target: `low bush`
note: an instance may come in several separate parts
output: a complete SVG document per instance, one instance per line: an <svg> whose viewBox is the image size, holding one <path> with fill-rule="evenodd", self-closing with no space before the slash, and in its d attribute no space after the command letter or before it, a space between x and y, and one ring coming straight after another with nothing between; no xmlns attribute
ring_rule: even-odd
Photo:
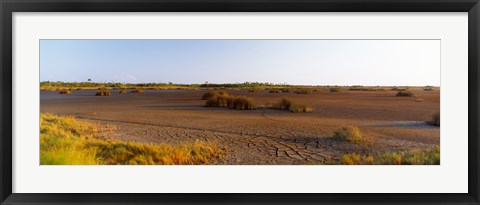
<svg viewBox="0 0 480 205"><path fill-rule="evenodd" d="M359 128L351 126L347 126L349 127L342 127L337 129L334 133L333 138L338 140L347 141L354 144L360 144L364 142L365 140L362 136Z"/></svg>
<svg viewBox="0 0 480 205"><path fill-rule="evenodd" d="M312 92L312 90L310 89L298 89L300 90L296 90L295 93L298 94L311 94Z"/></svg>
<svg viewBox="0 0 480 205"><path fill-rule="evenodd" d="M256 109L255 103L254 102L251 98L243 96L237 96L219 95L215 95L207 99L206 104L207 107L222 107L235 109L242 110L252 110Z"/></svg>
<svg viewBox="0 0 480 205"><path fill-rule="evenodd" d="M330 88L330 92L340 92L340 88Z"/></svg>
<svg viewBox="0 0 480 205"><path fill-rule="evenodd" d="M281 93L282 91L278 89L273 89L269 90L269 93Z"/></svg>
<svg viewBox="0 0 480 205"><path fill-rule="evenodd" d="M313 109L309 106L293 103L295 104L293 104L287 109L290 111L296 113L309 113L313 111Z"/></svg>
<svg viewBox="0 0 480 205"><path fill-rule="evenodd" d="M131 93L144 93L144 89L140 88L133 88L135 89L131 90Z"/></svg>
<svg viewBox="0 0 480 205"><path fill-rule="evenodd" d="M280 101L273 106L276 109L284 110L288 110L291 112L298 113L303 112L308 113L313 112L313 109L309 106L297 103L285 98L282 98Z"/></svg>
<svg viewBox="0 0 480 205"><path fill-rule="evenodd" d="M425 86L424 89L424 91L433 91L434 89L434 87L432 86Z"/></svg>
<svg viewBox="0 0 480 205"><path fill-rule="evenodd" d="M233 107L234 109L243 110L252 110L256 109L254 101L251 98L243 96L238 96L240 97L234 97L233 100Z"/></svg>
<svg viewBox="0 0 480 205"><path fill-rule="evenodd" d="M409 91L401 91L397 92L396 96L403 97L410 97L415 96L413 92Z"/></svg>
<svg viewBox="0 0 480 205"><path fill-rule="evenodd" d="M107 90L98 90L100 91L96 92L95 96L110 96L111 95L109 91Z"/></svg>
<svg viewBox="0 0 480 205"><path fill-rule="evenodd" d="M71 91L67 89L61 89L60 91L59 89L59 94L71 94Z"/></svg>

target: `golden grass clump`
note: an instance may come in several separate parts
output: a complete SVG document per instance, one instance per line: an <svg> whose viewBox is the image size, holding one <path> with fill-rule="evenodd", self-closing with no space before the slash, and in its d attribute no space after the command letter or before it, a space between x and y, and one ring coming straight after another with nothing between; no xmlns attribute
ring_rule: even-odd
<svg viewBox="0 0 480 205"><path fill-rule="evenodd" d="M252 110L256 109L255 103L254 103L253 99L252 99L248 97L243 96L233 97L233 107L234 109L243 110Z"/></svg>
<svg viewBox="0 0 480 205"><path fill-rule="evenodd" d="M118 92L121 94L126 94L127 93L125 89L122 89Z"/></svg>
<svg viewBox="0 0 480 205"><path fill-rule="evenodd" d="M97 125L76 119L72 117L62 117L49 114L40 114L40 165L87 165L108 164L133 165L138 164L142 165L153 164L209 164L222 157L225 149L214 142L207 143L198 141L175 146L167 144L139 144L130 142L126 142L103 140L96 137L100 131Z"/></svg>
<svg viewBox="0 0 480 205"><path fill-rule="evenodd" d="M60 91L59 89L59 94L71 94L71 91L68 89L61 89Z"/></svg>
<svg viewBox="0 0 480 205"><path fill-rule="evenodd" d="M340 162L341 164L350 165L440 165L440 149L438 145L433 148L424 150L418 149L409 150L400 152L389 152L383 153L373 156L362 156L358 154L347 154L342 156Z"/></svg>
<svg viewBox="0 0 480 205"><path fill-rule="evenodd" d="M431 123L436 126L440 126L440 112L438 112L432 115L432 119Z"/></svg>
<svg viewBox="0 0 480 205"><path fill-rule="evenodd" d="M337 129L334 133L333 138L338 140L347 141L354 144L360 144L365 142L365 140L361 134L360 129L357 127L350 126L346 127L342 127Z"/></svg>
<svg viewBox="0 0 480 205"><path fill-rule="evenodd" d="M109 96L112 94L107 90L100 90L96 92L95 96Z"/></svg>
<svg viewBox="0 0 480 205"><path fill-rule="evenodd" d="M254 102L251 98L243 96L238 96L218 95L213 95L213 96L207 99L206 104L207 107L222 107L235 109L242 110L252 110L256 109L255 103Z"/></svg>
<svg viewBox="0 0 480 205"><path fill-rule="evenodd" d="M401 97L410 97L415 96L413 92L409 91L401 91L397 92L396 96Z"/></svg>
<svg viewBox="0 0 480 205"><path fill-rule="evenodd" d="M283 97L280 101L273 106L276 109L285 110L289 110L290 112L299 113L303 112L308 113L313 112L313 109L309 106L297 103L292 101L292 100L284 98Z"/></svg>
<svg viewBox="0 0 480 205"><path fill-rule="evenodd" d="M131 93L144 93L144 89L140 88L133 88L135 89L131 90Z"/></svg>

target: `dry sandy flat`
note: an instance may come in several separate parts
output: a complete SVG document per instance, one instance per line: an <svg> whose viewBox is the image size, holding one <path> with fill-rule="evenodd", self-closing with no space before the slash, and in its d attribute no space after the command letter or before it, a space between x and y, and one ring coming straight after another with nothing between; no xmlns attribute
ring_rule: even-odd
<svg viewBox="0 0 480 205"><path fill-rule="evenodd" d="M285 111L267 109L249 110L238 110L204 107L205 101L200 99L206 90L147 90L141 94L128 93L122 96L115 90L111 90L112 96L107 97L95 96L95 90L72 91L72 95L63 95L50 91L41 91L41 111L61 115L70 115L96 122L112 124L118 127L117 132L108 136L115 139L145 143L168 143L175 144L200 140L207 141L214 140L228 147L228 157L219 164L301 164L338 159L341 155L352 152L370 154L388 151L395 151L416 148L428 148L440 144L440 127L428 125L425 121L430 120L432 114L440 110L440 96L439 91L414 90L416 97L395 97L396 91L345 91L336 93L326 92L316 92L306 95L291 93L281 93L275 94L262 91L251 93L244 91L227 91L231 94L251 96L258 103L267 105L285 97L313 106L314 113L292 113ZM334 129L342 126L358 126L364 136L368 141L367 145L353 145L347 142L340 142L331 139ZM415 102L415 98L423 98L424 102Z"/></svg>

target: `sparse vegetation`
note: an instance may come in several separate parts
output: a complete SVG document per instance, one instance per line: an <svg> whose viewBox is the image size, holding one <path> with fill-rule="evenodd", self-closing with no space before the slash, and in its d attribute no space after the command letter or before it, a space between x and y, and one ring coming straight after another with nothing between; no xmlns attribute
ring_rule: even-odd
<svg viewBox="0 0 480 205"><path fill-rule="evenodd" d="M122 89L118 92L121 94L126 94L127 93L125 89Z"/></svg>
<svg viewBox="0 0 480 205"><path fill-rule="evenodd" d="M434 89L434 87L432 86L425 86L424 89L424 91L433 91Z"/></svg>
<svg viewBox="0 0 480 205"><path fill-rule="evenodd" d="M336 87L335 88L331 88L329 89L331 93L332 92L340 92L340 88Z"/></svg>
<svg viewBox="0 0 480 205"><path fill-rule="evenodd" d="M107 90L98 90L100 91L96 92L95 96L109 96L112 94Z"/></svg>
<svg viewBox="0 0 480 205"><path fill-rule="evenodd" d="M135 89L131 90L131 93L144 93L144 89L140 88L133 88Z"/></svg>
<svg viewBox="0 0 480 205"><path fill-rule="evenodd" d="M60 92L58 93L63 94L71 94L71 91L67 89L62 89L58 91Z"/></svg>
<svg viewBox="0 0 480 205"><path fill-rule="evenodd" d="M224 149L213 142L206 143L198 141L191 143L174 146L167 144L140 144L128 142L128 143L117 141L104 140L96 136L101 131L97 125L76 119L72 117L62 117L49 114L40 114L40 164L45 165L90 165L105 164L134 165L139 164L143 165L152 164L208 164L219 158L223 155Z"/></svg>
<svg viewBox="0 0 480 205"><path fill-rule="evenodd" d="M309 106L297 103L285 98L282 98L280 101L273 106L276 109L284 110L288 110L291 112L298 113L303 112L308 113L313 112L313 109Z"/></svg>
<svg viewBox="0 0 480 205"><path fill-rule="evenodd" d="M312 90L310 89L298 89L300 90L296 90L295 93L298 94L311 94L312 92Z"/></svg>
<svg viewBox="0 0 480 205"><path fill-rule="evenodd" d="M413 92L409 91L401 91L397 92L396 96L401 97L410 97L415 96Z"/></svg>
<svg viewBox="0 0 480 205"><path fill-rule="evenodd" d="M373 156L362 156L358 154L346 154L341 157L341 164L350 165L440 165L440 150L439 146L435 146L434 148L425 150L415 149L406 151L398 152L389 152L380 154Z"/></svg>
<svg viewBox="0 0 480 205"><path fill-rule="evenodd" d="M343 141L347 141L354 144L360 144L365 142L365 140L361 134L360 129L356 127L350 126L346 127L342 127L335 130L333 137L335 139Z"/></svg>

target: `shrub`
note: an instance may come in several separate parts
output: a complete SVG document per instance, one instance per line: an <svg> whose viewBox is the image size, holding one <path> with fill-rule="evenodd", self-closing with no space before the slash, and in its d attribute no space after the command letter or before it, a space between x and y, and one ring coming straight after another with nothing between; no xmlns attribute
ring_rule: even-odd
<svg viewBox="0 0 480 205"><path fill-rule="evenodd" d="M280 90L284 93L289 93L293 91L289 88L281 88Z"/></svg>
<svg viewBox="0 0 480 205"><path fill-rule="evenodd" d="M340 90L340 88L330 88L330 92L339 92Z"/></svg>
<svg viewBox="0 0 480 205"><path fill-rule="evenodd" d="M397 92L396 96L403 97L410 97L415 96L413 92L409 91L401 91Z"/></svg>
<svg viewBox="0 0 480 205"><path fill-rule="evenodd" d="M67 89L62 89L58 91L60 92L58 93L63 94L71 94L71 91Z"/></svg>
<svg viewBox="0 0 480 205"><path fill-rule="evenodd" d="M305 105L297 104L293 103L295 104L293 104L287 109L290 111L295 113L299 113L303 112L308 113L312 112L314 110L310 107Z"/></svg>
<svg viewBox="0 0 480 205"><path fill-rule="evenodd" d="M211 91L206 93L202 96L202 100L206 100L212 97L217 96L228 96L228 93L224 91Z"/></svg>
<svg viewBox="0 0 480 205"><path fill-rule="evenodd" d="M308 89L298 89L300 90L296 90L295 93L298 94L311 94L312 92L312 90Z"/></svg>
<svg viewBox="0 0 480 205"><path fill-rule="evenodd" d="M438 112L432 115L432 122L431 122L433 125L440 126L440 112Z"/></svg>
<svg viewBox="0 0 480 205"><path fill-rule="evenodd" d="M350 126L348 127L342 127L337 129L334 133L333 138L338 140L347 141L351 143L358 144L362 143L365 141L360 132L360 129L356 127Z"/></svg>
<svg viewBox="0 0 480 205"><path fill-rule="evenodd" d="M234 109L243 110L251 110L256 109L254 102L251 98L243 96L239 96L241 97L234 97L233 100L233 107Z"/></svg>
<svg viewBox="0 0 480 205"><path fill-rule="evenodd" d="M272 89L268 92L271 93L281 93L282 91L278 89Z"/></svg>
<svg viewBox="0 0 480 205"><path fill-rule="evenodd" d="M135 88L130 92L133 93L144 93L144 89L140 88Z"/></svg>
<svg viewBox="0 0 480 205"><path fill-rule="evenodd" d="M288 110L292 104L293 102L291 100L284 98L282 98L274 107L281 110Z"/></svg>
<svg viewBox="0 0 480 205"><path fill-rule="evenodd" d="M229 108L233 107L233 96L219 95L215 95L207 99L206 104L207 107L225 107Z"/></svg>
<svg viewBox="0 0 480 205"><path fill-rule="evenodd" d="M122 89L118 92L121 94L126 94L127 93L126 90Z"/></svg>
<svg viewBox="0 0 480 205"><path fill-rule="evenodd" d="M291 112L298 113L303 112L308 113L313 112L313 109L309 106L297 103L285 98L282 98L280 101L273 106L274 108L282 110L288 110Z"/></svg>
<svg viewBox="0 0 480 205"><path fill-rule="evenodd" d="M95 93L97 94L94 95L99 96L110 96L111 95L109 91L105 90L101 90Z"/></svg>

